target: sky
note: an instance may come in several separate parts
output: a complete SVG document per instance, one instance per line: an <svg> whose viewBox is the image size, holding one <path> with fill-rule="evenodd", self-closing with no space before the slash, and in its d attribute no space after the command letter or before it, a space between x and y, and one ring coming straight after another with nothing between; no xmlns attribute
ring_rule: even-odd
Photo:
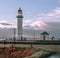
<svg viewBox="0 0 60 58"><path fill-rule="evenodd" d="M48 22L60 22L60 0L0 0L0 28L11 28L16 27L17 23L17 19L16 16L18 15L17 11L20 7L22 9L24 18L23 19L23 28L28 29L28 27L34 29L44 29L48 27L49 26L45 23Z"/></svg>

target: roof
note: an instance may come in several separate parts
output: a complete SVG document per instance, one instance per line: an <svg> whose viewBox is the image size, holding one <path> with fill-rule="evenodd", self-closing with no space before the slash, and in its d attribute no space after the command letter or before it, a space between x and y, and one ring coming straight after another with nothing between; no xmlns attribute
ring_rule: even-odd
<svg viewBox="0 0 60 58"><path fill-rule="evenodd" d="M45 30L42 34L41 32L41 35L49 35L49 32L48 34Z"/></svg>
<svg viewBox="0 0 60 58"><path fill-rule="evenodd" d="M21 8L19 8L18 12L22 12Z"/></svg>

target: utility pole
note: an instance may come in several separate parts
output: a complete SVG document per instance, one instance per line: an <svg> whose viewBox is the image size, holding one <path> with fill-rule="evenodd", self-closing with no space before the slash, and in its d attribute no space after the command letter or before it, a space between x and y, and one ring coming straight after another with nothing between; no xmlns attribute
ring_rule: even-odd
<svg viewBox="0 0 60 58"><path fill-rule="evenodd" d="M35 39L35 31L34 29L33 35L34 41Z"/></svg>
<svg viewBox="0 0 60 58"><path fill-rule="evenodd" d="M15 45L16 37L16 30L17 29L13 28L14 34L13 38L14 42L14 46Z"/></svg>

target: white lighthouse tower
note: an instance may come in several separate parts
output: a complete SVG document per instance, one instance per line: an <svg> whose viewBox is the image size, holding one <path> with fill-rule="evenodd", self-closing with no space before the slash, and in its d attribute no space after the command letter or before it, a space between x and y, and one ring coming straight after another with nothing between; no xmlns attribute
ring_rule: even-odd
<svg viewBox="0 0 60 58"><path fill-rule="evenodd" d="M23 14L21 8L18 9L17 21L17 38L21 40L22 38L22 24Z"/></svg>

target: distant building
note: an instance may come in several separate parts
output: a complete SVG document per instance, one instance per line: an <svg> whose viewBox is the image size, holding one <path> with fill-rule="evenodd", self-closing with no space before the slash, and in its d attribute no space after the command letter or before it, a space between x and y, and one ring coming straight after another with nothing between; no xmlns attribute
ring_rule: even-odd
<svg viewBox="0 0 60 58"><path fill-rule="evenodd" d="M49 37L49 32L48 34L45 30L42 34L41 32L41 39L44 40L50 40Z"/></svg>

